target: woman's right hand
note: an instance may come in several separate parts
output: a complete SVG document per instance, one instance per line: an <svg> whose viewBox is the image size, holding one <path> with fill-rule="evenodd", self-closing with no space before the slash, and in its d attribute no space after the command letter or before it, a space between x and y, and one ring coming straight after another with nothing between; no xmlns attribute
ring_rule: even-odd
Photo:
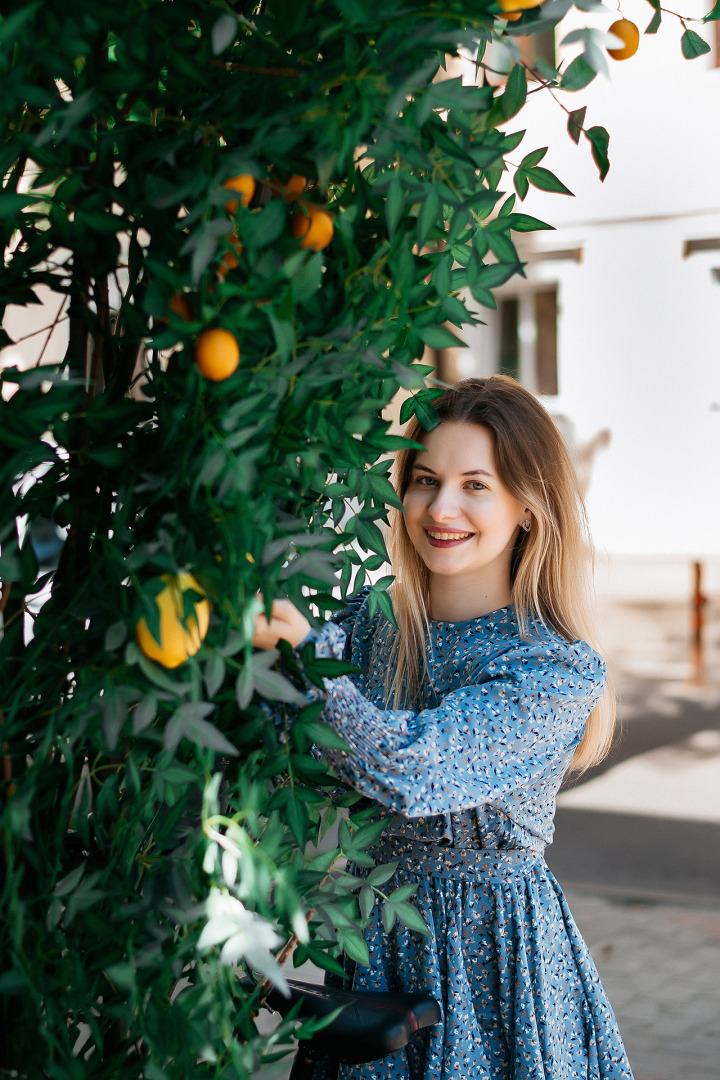
<svg viewBox="0 0 720 1080"><path fill-rule="evenodd" d="M268 650L275 648L280 640L287 640L294 649L303 642L310 632L311 627L308 621L288 599L275 599L272 604L270 620L268 620L263 612L255 616L255 630L252 641L253 646L259 649Z"/></svg>

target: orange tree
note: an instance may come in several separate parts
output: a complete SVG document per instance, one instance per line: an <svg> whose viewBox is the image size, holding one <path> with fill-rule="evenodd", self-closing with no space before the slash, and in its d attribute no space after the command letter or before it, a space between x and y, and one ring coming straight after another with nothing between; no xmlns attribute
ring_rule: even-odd
<svg viewBox="0 0 720 1080"><path fill-rule="evenodd" d="M524 133L511 123L527 93L526 71L519 61L501 86L486 85L482 72L487 44L521 36L555 24L569 5L559 0L520 13L489 0L125 0L7 0L0 23L1 225L7 263L0 288L3 309L37 305L40 287L56 316L40 335L43 365L24 369L8 357L0 374L0 536L3 798L1 969L3 1066L28 1077L259 1077L292 1025L272 1039L257 1033L254 1018L266 977L279 982L278 951L336 970L339 950L365 960L362 927L374 902L419 930L417 913L366 853L380 827L310 749L336 740L303 688L345 668L305 653L303 674L291 653L252 653L252 614L278 594L325 615L385 560L382 523L394 499L386 454L400 445L380 413L401 386L414 392L406 410L433 424L423 351L456 343L455 328L475 321L466 300L493 307L493 289L521 270L512 235L547 226L520 211L507 181L506 158L515 155L514 192L567 190L540 162L543 149L517 152ZM585 54L564 71L540 71L549 84L581 89L593 73L591 39ZM604 174L608 135L575 110L569 124L576 142L583 131ZM462 48L478 58L478 84L466 86L443 67ZM343 854L370 871L366 880L331 870ZM392 618L385 577L372 586L373 602ZM338 842L312 848L339 815ZM52 328L64 344L46 352Z"/></svg>

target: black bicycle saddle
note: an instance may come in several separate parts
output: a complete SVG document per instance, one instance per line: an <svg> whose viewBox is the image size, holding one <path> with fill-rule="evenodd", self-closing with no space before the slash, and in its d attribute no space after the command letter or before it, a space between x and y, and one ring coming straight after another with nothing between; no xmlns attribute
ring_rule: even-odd
<svg viewBox="0 0 720 1080"><path fill-rule="evenodd" d="M405 1046L416 1031L437 1024L441 1017L439 1004L432 996L420 993L353 991L294 981L289 981L291 996L287 999L274 987L268 996L267 1004L282 1015L286 1015L295 1003L300 1002L300 1017L324 1017L342 1007L342 1012L326 1027L312 1037L314 1056L329 1056L342 1063L354 1064L378 1059Z"/></svg>

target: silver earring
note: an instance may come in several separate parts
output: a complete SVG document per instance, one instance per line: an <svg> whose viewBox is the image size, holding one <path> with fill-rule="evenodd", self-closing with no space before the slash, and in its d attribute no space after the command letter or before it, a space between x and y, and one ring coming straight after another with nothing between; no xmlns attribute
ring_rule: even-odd
<svg viewBox="0 0 720 1080"><path fill-rule="evenodd" d="M531 522L529 518L527 518L523 521L521 526L526 533L530 531L531 527Z"/></svg>

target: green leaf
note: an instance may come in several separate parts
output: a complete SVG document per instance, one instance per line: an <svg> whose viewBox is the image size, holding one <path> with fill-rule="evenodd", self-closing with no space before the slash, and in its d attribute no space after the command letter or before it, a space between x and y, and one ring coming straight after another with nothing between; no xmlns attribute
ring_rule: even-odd
<svg viewBox="0 0 720 1080"><path fill-rule="evenodd" d="M407 927L426 936L430 936L431 932L425 921L415 907L406 901L393 902L393 906L398 919Z"/></svg>
<svg viewBox="0 0 720 1080"><path fill-rule="evenodd" d="M127 627L124 622L119 621L110 625L107 629L105 633L104 647L106 651L111 652L121 647L125 642L127 638Z"/></svg>
<svg viewBox="0 0 720 1080"><path fill-rule="evenodd" d="M224 681L226 665L223 657L220 653L212 652L209 656L205 666L205 670L204 675L208 697L212 700L220 689Z"/></svg>
<svg viewBox="0 0 720 1080"><path fill-rule="evenodd" d="M656 34L661 24L661 13L658 8L653 15L650 22L644 32L647 35Z"/></svg>
<svg viewBox="0 0 720 1080"><path fill-rule="evenodd" d="M355 517L352 522L357 537L363 547L367 550L383 556L384 561L389 561L389 557L386 546L385 539L381 531L375 522L364 519L360 517Z"/></svg>
<svg viewBox="0 0 720 1080"><path fill-rule="evenodd" d="M211 32L211 43L213 54L217 57L228 48L235 40L239 29L237 21L234 17L227 13L223 13L214 23Z"/></svg>
<svg viewBox="0 0 720 1080"><path fill-rule="evenodd" d="M146 729L152 723L156 716L158 704L157 697L152 693L145 696L132 711L133 733L135 735Z"/></svg>
<svg viewBox="0 0 720 1080"><path fill-rule="evenodd" d="M368 947L359 929L343 929L338 932L338 942L345 953L350 959L364 966L368 966L370 962Z"/></svg>
<svg viewBox="0 0 720 1080"><path fill-rule="evenodd" d="M447 348L464 347L466 344L446 327L441 325L430 325L425 327L418 327L416 331L421 341L430 348L437 349Z"/></svg>
<svg viewBox="0 0 720 1080"><path fill-rule="evenodd" d="M530 215L520 213L512 214L507 219L510 224L511 231L523 233L535 231L548 230L554 230L554 226L544 222ZM520 264L514 264L517 268Z"/></svg>
<svg viewBox="0 0 720 1080"><path fill-rule="evenodd" d="M291 704L303 705L307 704L307 697L296 689L290 681L278 671L257 669L254 672L254 682L255 688L260 695L272 701L279 701Z"/></svg>
<svg viewBox="0 0 720 1080"><path fill-rule="evenodd" d="M238 674L235 685L235 692L237 704L241 712L245 711L251 702L254 690L253 668L252 663L248 662Z"/></svg>
<svg viewBox="0 0 720 1080"><path fill-rule="evenodd" d="M397 623L392 606L392 602L388 593L384 591L378 592L374 586L371 589L369 597L369 613L372 618L378 607L393 626L397 627Z"/></svg>
<svg viewBox="0 0 720 1080"><path fill-rule="evenodd" d="M376 866L366 877L367 884L373 886L379 886L384 884L392 878L396 871L400 861L393 861L393 862Z"/></svg>
<svg viewBox="0 0 720 1080"><path fill-rule="evenodd" d="M447 296L451 290L451 262L446 258L441 258L438 262L433 273L433 281L437 294L441 297Z"/></svg>
<svg viewBox="0 0 720 1080"><path fill-rule="evenodd" d="M608 154L609 138L609 134L605 128L598 126L594 126L585 132L586 136L591 143L591 150L593 158L598 168L601 180L605 179L610 167Z"/></svg>
<svg viewBox="0 0 720 1080"><path fill-rule="evenodd" d="M34 0L34 2L23 4L19 10L3 17L0 23L0 46L14 43L19 36L26 22L30 21L42 3L42 0Z"/></svg>
<svg viewBox="0 0 720 1080"><path fill-rule="evenodd" d="M375 904L375 895L374 891L370 885L366 884L361 888L358 898L358 905L362 919L366 922L369 918Z"/></svg>
<svg viewBox="0 0 720 1080"><path fill-rule="evenodd" d="M303 303L309 300L315 294L322 284L324 260L322 254L318 252L305 259L299 267L290 278L293 297L297 303Z"/></svg>
<svg viewBox="0 0 720 1080"><path fill-rule="evenodd" d="M12 217L36 200L31 194L27 193L2 192L0 195L0 218ZM4 24L0 23L0 27Z"/></svg>
<svg viewBox="0 0 720 1080"><path fill-rule="evenodd" d="M404 197L402 185L399 175L395 174L392 179L389 186L388 193L385 203L385 215L389 236L391 240L393 239L399 222L402 216L404 207Z"/></svg>
<svg viewBox="0 0 720 1080"><path fill-rule="evenodd" d="M314 744L322 748L335 749L348 752L350 748L343 738L327 724L319 720L301 723L303 732L307 734Z"/></svg>
<svg viewBox="0 0 720 1080"><path fill-rule="evenodd" d="M567 128L569 136L576 145L579 144L579 140L582 133L587 107L583 106L582 108L573 111L568 114L568 121Z"/></svg>
<svg viewBox="0 0 720 1080"><path fill-rule="evenodd" d="M307 844L310 821L308 810L304 802L298 798L294 789L286 789L288 798L283 809L286 820L294 837L301 849Z"/></svg>
<svg viewBox="0 0 720 1080"><path fill-rule="evenodd" d="M330 658L317 657L313 655L314 647L310 643L302 649L302 658L305 668L312 667L313 673L326 678L337 678L349 674L357 674L360 670L357 666L347 661Z"/></svg>
<svg viewBox="0 0 720 1080"><path fill-rule="evenodd" d="M683 56L687 59L694 59L711 51L710 46L703 38L694 31L690 29L686 29L681 39L681 47Z"/></svg>
<svg viewBox="0 0 720 1080"><path fill-rule="evenodd" d="M405 424L413 415L417 415L421 423L425 427L424 419L428 419L428 403L445 393L441 388L430 388L410 395L402 404L400 414L400 423ZM440 422L433 408L429 417L432 421L434 413L434 420L431 427L425 429L430 430Z"/></svg>
<svg viewBox="0 0 720 1080"><path fill-rule="evenodd" d="M317 967L332 973L342 980L347 979L347 973L339 962L333 957L328 954L327 949L333 947L333 942L309 942L311 943L298 945L293 955L293 962L296 967L310 959Z"/></svg>
<svg viewBox="0 0 720 1080"><path fill-rule="evenodd" d="M276 199L271 201L259 211L247 211L238 218L238 225L242 238L249 246L257 248L265 247L279 239L286 227L287 215L286 205L284 199Z"/></svg>
<svg viewBox="0 0 720 1080"><path fill-rule="evenodd" d="M382 912L382 921L384 930L388 934L391 932L395 923L396 917L394 906L391 901L388 900L383 903Z"/></svg>
<svg viewBox="0 0 720 1080"><path fill-rule="evenodd" d="M544 167L538 166L532 169L527 171L527 177L532 185L541 190L573 196L573 194L551 171Z"/></svg>
<svg viewBox="0 0 720 1080"><path fill-rule="evenodd" d="M424 245L431 231L440 217L442 208L441 200L435 188L430 188L424 201L417 220L417 241L420 248Z"/></svg>
<svg viewBox="0 0 720 1080"><path fill-rule="evenodd" d="M522 63L516 63L512 69L506 85L505 90L500 99L500 108L502 119L506 122L518 113L525 103L527 95L527 79L525 67Z"/></svg>
<svg viewBox="0 0 720 1080"><path fill-rule="evenodd" d="M163 738L165 749L171 751L175 749L183 738L187 738L191 741L205 748L216 750L226 755L237 756L239 751L219 730L204 717L214 710L214 705L206 702L186 702L178 708L166 727Z"/></svg>
<svg viewBox="0 0 720 1080"><path fill-rule="evenodd" d="M520 169L526 171L536 166L544 158L548 151L548 147L540 148L530 153L523 158L520 164Z"/></svg>
<svg viewBox="0 0 720 1080"><path fill-rule="evenodd" d="M561 88L567 91L576 92L588 86L595 78L597 73L584 58L581 54L575 58L564 72L561 79Z"/></svg>
<svg viewBox="0 0 720 1080"><path fill-rule="evenodd" d="M358 850L365 850L377 841L389 824L389 818L382 818L384 819L370 822L353 831L352 836L352 848Z"/></svg>
<svg viewBox="0 0 720 1080"><path fill-rule="evenodd" d="M506 282L512 277L519 273L522 268L522 264L518 263L508 263L496 262L498 263L481 264L475 279L475 283L481 287L489 290L498 287Z"/></svg>
<svg viewBox="0 0 720 1080"><path fill-rule="evenodd" d="M292 355L295 345L295 331L292 323L287 321L280 321L269 306L266 310L267 317L271 327L275 341L279 357L282 362L287 361Z"/></svg>
<svg viewBox="0 0 720 1080"><path fill-rule="evenodd" d="M518 168L514 175L513 182L518 195L521 200L525 198L529 189L529 181L527 173L520 168Z"/></svg>

